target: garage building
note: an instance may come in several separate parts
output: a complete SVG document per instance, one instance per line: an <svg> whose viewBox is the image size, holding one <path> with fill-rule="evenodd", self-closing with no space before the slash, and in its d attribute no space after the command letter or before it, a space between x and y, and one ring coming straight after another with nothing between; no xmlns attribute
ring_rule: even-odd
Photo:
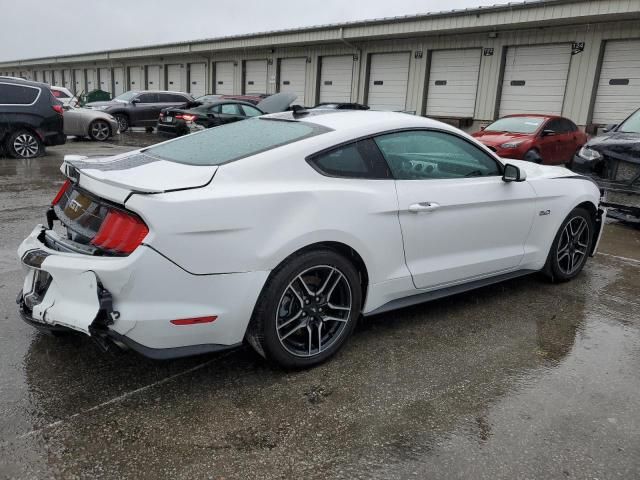
<svg viewBox="0 0 640 480"><path fill-rule="evenodd" d="M25 77L66 86L79 93L99 88L117 95L129 89L165 89L189 92L196 96L207 94L255 94L291 92L297 96L297 104L309 106L322 102L360 102L377 109L400 111L432 116L471 130L502 115L514 113L552 113L565 115L584 128L618 122L640 105L640 0L548 0L525 2L454 11L260 33L146 47L0 62L0 74Z"/></svg>

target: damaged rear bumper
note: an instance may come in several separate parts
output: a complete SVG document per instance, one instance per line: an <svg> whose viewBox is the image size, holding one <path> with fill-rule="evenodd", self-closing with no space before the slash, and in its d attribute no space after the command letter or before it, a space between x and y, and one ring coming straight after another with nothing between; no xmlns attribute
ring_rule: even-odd
<svg viewBox="0 0 640 480"><path fill-rule="evenodd" d="M256 300L269 272L247 272L230 274L194 275L184 270L151 248L144 246L139 247L129 256L105 257L58 250L61 239L51 230L39 225L21 244L18 253L26 272L25 282L17 300L21 317L33 327L47 331L76 331L90 336L103 348L119 347L128 348L152 359L168 359L217 351L234 347L241 343ZM214 314L218 320L207 324L184 326L172 324L171 319L206 317Z"/></svg>

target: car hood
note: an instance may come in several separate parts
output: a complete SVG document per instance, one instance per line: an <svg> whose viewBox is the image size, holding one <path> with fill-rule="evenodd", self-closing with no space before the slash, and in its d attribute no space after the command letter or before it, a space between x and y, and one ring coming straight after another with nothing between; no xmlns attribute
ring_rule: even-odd
<svg viewBox="0 0 640 480"><path fill-rule="evenodd" d="M259 109L268 114L282 112L286 110L297 98L297 95L290 92L282 92L270 96L261 101L256 105Z"/></svg>
<svg viewBox="0 0 640 480"><path fill-rule="evenodd" d="M173 191L200 188L209 184L217 170L218 166L205 166L187 165L165 160L146 154L141 149L116 156L91 158L75 155L66 155L61 170L66 176L79 182L80 186L104 198L124 204L130 195L134 193L145 194L155 194Z"/></svg>
<svg viewBox="0 0 640 480"><path fill-rule="evenodd" d="M501 132L481 131L473 134L474 137L484 144L494 146L498 146L504 143L511 141L518 140L523 141L531 139L532 136L530 134L526 134L506 132Z"/></svg>
<svg viewBox="0 0 640 480"><path fill-rule="evenodd" d="M115 106L120 106L125 105L125 102L118 101L116 100L111 100L109 101L102 101L90 102L86 104L85 103L85 107L89 107L90 108L94 107Z"/></svg>
<svg viewBox="0 0 640 480"><path fill-rule="evenodd" d="M640 134L636 133L615 132L612 132L593 138L588 142L586 146L601 153L605 158L609 158L617 160L621 160L633 163L640 163Z"/></svg>
<svg viewBox="0 0 640 480"><path fill-rule="evenodd" d="M527 175L527 179L540 178L555 178L576 176L576 173L562 166L556 166L544 165L522 160L511 159L507 158L502 158L504 164L512 164L525 171Z"/></svg>

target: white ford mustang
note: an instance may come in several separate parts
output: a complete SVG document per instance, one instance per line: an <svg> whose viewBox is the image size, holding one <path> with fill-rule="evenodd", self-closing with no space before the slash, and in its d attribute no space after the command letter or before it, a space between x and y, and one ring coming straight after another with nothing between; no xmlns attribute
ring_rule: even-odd
<svg viewBox="0 0 640 480"><path fill-rule="evenodd" d="M170 358L214 351L249 342L260 354L286 367L306 367L325 360L343 346L361 314L372 315L536 271L542 271L558 282L574 278L595 251L604 222L599 191L591 181L562 168L501 159L468 135L437 121L401 113L321 110L278 114L234 123L114 157L95 159L66 157L61 170L68 177L47 215L48 226L38 225L19 248L19 256L28 273L18 300L21 316L33 326L55 332L72 329L90 335L105 347L118 344L152 358Z"/></svg>

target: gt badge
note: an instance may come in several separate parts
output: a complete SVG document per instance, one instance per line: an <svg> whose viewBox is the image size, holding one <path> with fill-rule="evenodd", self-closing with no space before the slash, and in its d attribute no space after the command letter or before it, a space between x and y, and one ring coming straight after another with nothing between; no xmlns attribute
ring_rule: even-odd
<svg viewBox="0 0 640 480"><path fill-rule="evenodd" d="M539 212L539 216L543 216L550 215L550 210L543 210Z"/></svg>

